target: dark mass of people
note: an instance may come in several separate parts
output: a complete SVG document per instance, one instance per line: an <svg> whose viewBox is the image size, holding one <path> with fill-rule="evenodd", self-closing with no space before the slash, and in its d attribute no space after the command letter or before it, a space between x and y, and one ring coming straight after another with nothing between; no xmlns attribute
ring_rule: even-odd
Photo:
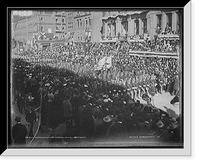
<svg viewBox="0 0 200 165"><path fill-rule="evenodd" d="M172 95L178 97L179 95L179 61L175 58L147 57L133 56L129 55L129 50L136 47L125 42L124 43L112 44L90 43L84 44L78 43L65 46L56 46L51 50L31 50L13 55L12 64L12 75L13 99L17 104L19 111L26 116L26 120L30 123L30 130L28 134L33 137L32 129L38 115L41 114L41 120L40 131L54 130L50 137L62 136L64 138L49 138L50 143L56 142L93 141L114 141L123 140L121 141L134 140L129 138L138 135L154 135L162 141L180 142L181 138L181 115L177 118L172 117L166 112L153 106L152 97L157 93L168 92ZM110 67L97 70L95 68L98 63L106 54L108 57L112 56L112 62ZM139 101L140 97L148 103L144 105ZM66 131L62 131L61 126ZM173 104L178 101L172 101Z"/></svg>

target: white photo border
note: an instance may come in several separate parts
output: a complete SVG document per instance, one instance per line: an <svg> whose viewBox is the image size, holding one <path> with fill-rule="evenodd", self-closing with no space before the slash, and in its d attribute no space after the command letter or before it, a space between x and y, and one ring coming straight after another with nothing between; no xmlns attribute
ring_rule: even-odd
<svg viewBox="0 0 200 165"><path fill-rule="evenodd" d="M138 156L136 157L153 156L168 156L172 157L177 156L192 156L192 99L191 101L192 96L191 94L192 88L191 84L192 78L191 70L192 58L192 44L191 46L192 40L192 21L192 1L190 1L185 5L184 10L184 65L184 98L183 102L184 110L184 149L6 149L1 155L1 157L11 157L24 156L22 157L31 156L55 156L64 157L68 156L72 157L87 156L93 157L94 156L104 156L102 157L111 156L122 156L131 157Z"/></svg>

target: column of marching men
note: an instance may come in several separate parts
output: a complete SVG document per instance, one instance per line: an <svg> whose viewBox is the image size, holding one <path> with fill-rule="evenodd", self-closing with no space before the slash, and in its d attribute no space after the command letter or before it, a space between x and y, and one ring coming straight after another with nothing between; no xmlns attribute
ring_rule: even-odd
<svg viewBox="0 0 200 165"><path fill-rule="evenodd" d="M118 84L125 86L129 88L135 88L143 86L149 86L156 78L161 80L161 84L169 87L170 81L174 81L179 73L178 69L179 65L179 60L170 58L149 57L129 56L129 49L132 48L132 45L127 43L119 44L104 44L96 43L94 44L86 44L88 45L80 44L75 44L67 47L61 46L56 47L52 50L34 50L27 53L20 57L29 61L29 62L40 63L42 62L45 65L49 65L55 67L63 68L71 70L80 75L84 75L93 76ZM100 70L96 71L95 66L98 62L100 60L106 56L112 58L112 63L108 69L104 68ZM173 93L172 89L169 93ZM98 71L98 74L94 73Z"/></svg>

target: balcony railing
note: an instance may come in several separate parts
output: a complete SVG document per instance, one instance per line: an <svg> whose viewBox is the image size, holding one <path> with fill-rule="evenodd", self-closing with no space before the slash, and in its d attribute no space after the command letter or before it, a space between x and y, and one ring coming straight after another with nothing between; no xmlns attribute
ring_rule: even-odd
<svg viewBox="0 0 200 165"><path fill-rule="evenodd" d="M129 34L121 35L123 34L116 36L107 36L107 37L104 35L101 36L101 40L107 41L106 40L108 41L112 40L127 41L125 40L138 41L144 40L148 38L149 38L147 33L146 33L142 35L127 35Z"/></svg>
<svg viewBox="0 0 200 165"><path fill-rule="evenodd" d="M115 36L111 36L113 37L109 36L105 37L106 36L101 36L101 42L115 42L119 39Z"/></svg>

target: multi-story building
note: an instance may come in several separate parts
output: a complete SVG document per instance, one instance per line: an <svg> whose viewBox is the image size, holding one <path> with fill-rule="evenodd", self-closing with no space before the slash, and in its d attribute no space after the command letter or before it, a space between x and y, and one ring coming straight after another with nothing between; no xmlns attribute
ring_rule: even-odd
<svg viewBox="0 0 200 165"><path fill-rule="evenodd" d="M62 11L55 11L53 14L55 21L54 20L55 25L54 23L55 27L55 35L59 37L57 38L61 38L66 31L66 12Z"/></svg>
<svg viewBox="0 0 200 165"><path fill-rule="evenodd" d="M66 12L66 32L74 32L74 26L75 26L74 22L74 18L75 12L71 11L67 11L69 12Z"/></svg>
<svg viewBox="0 0 200 165"><path fill-rule="evenodd" d="M180 15L179 10L172 9L174 10L145 10L123 11L74 11L76 10L68 11L56 11L50 10L37 12L33 12L33 15L21 19L13 22L13 37L14 39L25 43L30 44L34 34L39 34L40 32L47 33L52 33L60 38L62 38L66 33L70 32L74 32L73 42L84 42L88 41L95 42L115 42L118 40L122 40L127 39L130 41L141 39L142 40L147 37L154 38L158 33L158 28L161 32L165 31L166 27L170 27L173 32L178 32L180 27Z"/></svg>
<svg viewBox="0 0 200 165"><path fill-rule="evenodd" d="M20 41L27 44L30 44L34 34L45 33L52 33L59 38L62 38L66 33L70 32L74 32L73 41L76 42L89 42L87 41L96 42L100 42L101 36L100 29L101 31L101 24L102 12L94 11L74 11L76 10L68 11L58 11L49 10L45 11L33 12L33 15L29 16L30 17L25 17L20 20L16 21L14 21L13 32L14 30L13 37L15 40Z"/></svg>
<svg viewBox="0 0 200 165"><path fill-rule="evenodd" d="M40 32L45 33L55 33L56 30L55 25L53 12L48 11L45 11L41 12L34 12L33 15L27 17L23 17L22 19L15 21L14 20L13 34L13 38L18 41L28 44L30 44L30 43L33 38L33 36L39 34Z"/></svg>
<svg viewBox="0 0 200 165"><path fill-rule="evenodd" d="M87 42L89 41L94 42L100 42L101 35L100 31L101 27L101 22L102 12L88 11L79 11L81 12L74 11L70 11L72 12L67 12L66 16L67 18L67 32L72 31L70 32L74 32L73 42Z"/></svg>
<svg viewBox="0 0 200 165"><path fill-rule="evenodd" d="M133 11L122 11L124 12L115 11L103 12L102 22L101 35L101 41L104 42L114 42L118 40L122 40L127 39L130 41L137 39L145 39L148 35L148 37L153 38L157 35L158 35L158 30L159 28L160 32L165 31L166 27L170 27L173 32L176 33L179 31L179 24L180 14L178 10L166 10L156 11L150 10L152 11L146 10L137 10Z"/></svg>
<svg viewBox="0 0 200 165"><path fill-rule="evenodd" d="M13 38L18 41L28 44L30 44L31 40L33 39L33 35L37 35L41 33L51 33L55 36L58 36L58 38L61 38L66 31L66 21L65 12L55 11L41 11L39 12L33 12L33 15L26 17L24 17L19 20L13 22Z"/></svg>

